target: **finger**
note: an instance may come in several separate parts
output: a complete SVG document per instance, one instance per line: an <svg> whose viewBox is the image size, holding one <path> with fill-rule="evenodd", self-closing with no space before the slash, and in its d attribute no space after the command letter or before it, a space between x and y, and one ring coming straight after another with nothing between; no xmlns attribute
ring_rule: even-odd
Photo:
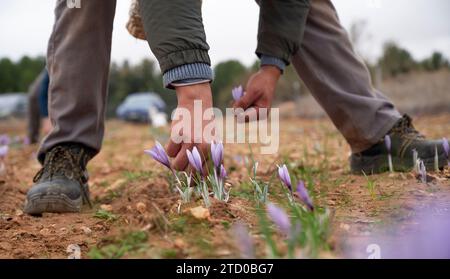
<svg viewBox="0 0 450 279"><path fill-rule="evenodd" d="M267 108L262 108L257 106L253 106L251 107L250 107L241 114L237 116L237 122L240 123L256 121L263 120L267 119L269 111Z"/></svg>
<svg viewBox="0 0 450 279"><path fill-rule="evenodd" d="M166 149L167 151L168 156L172 158L176 157L180 150L182 145L181 143L176 143L170 138Z"/></svg>
<svg viewBox="0 0 450 279"><path fill-rule="evenodd" d="M233 107L236 108L241 108L245 110L251 106L259 97L260 96L257 92L253 91L248 91L237 101L234 103Z"/></svg>
<svg viewBox="0 0 450 279"><path fill-rule="evenodd" d="M178 153L173 161L172 165L174 169L179 170L177 171L182 171L186 169L188 165L188 160L187 156L186 151L187 150L192 148L192 144L182 144L180 151Z"/></svg>

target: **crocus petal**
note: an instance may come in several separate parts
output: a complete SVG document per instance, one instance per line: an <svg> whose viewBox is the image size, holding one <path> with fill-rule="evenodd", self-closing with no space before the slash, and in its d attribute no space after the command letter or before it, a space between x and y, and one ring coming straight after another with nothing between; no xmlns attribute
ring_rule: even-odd
<svg viewBox="0 0 450 279"><path fill-rule="evenodd" d="M9 147L6 145L2 145L4 146L0 146L0 158L2 158L6 157L7 153L8 155Z"/></svg>
<svg viewBox="0 0 450 279"><path fill-rule="evenodd" d="M213 163L216 168L219 168L221 163L223 159L223 144L219 142L219 143L212 142L211 145L211 155Z"/></svg>
<svg viewBox="0 0 450 279"><path fill-rule="evenodd" d="M425 165L424 165L423 161L420 161L419 166L419 173L422 183L427 183L427 173Z"/></svg>
<svg viewBox="0 0 450 279"><path fill-rule="evenodd" d="M389 135L386 135L384 138L385 144L388 151L389 152L391 152L391 139Z"/></svg>
<svg viewBox="0 0 450 279"><path fill-rule="evenodd" d="M237 248L240 250L241 257L249 259L250 258L254 258L254 247L253 240L250 235L247 228L243 223L239 222L235 224L234 224L232 232L236 243Z"/></svg>
<svg viewBox="0 0 450 279"><path fill-rule="evenodd" d="M186 150L188 160L191 165L197 172L202 173L202 163L200 153L199 153L197 148L195 146L192 151L192 153L190 150Z"/></svg>
<svg viewBox="0 0 450 279"><path fill-rule="evenodd" d="M194 147L192 153L194 159L199 170L199 171L202 170L202 161L201 156L197 148L198 147Z"/></svg>
<svg viewBox="0 0 450 279"><path fill-rule="evenodd" d="M1 134L3 135L0 135L0 146L5 145L9 145L11 141L9 136L5 134Z"/></svg>
<svg viewBox="0 0 450 279"><path fill-rule="evenodd" d="M196 165L194 160L193 157L192 152L190 150L186 150L187 157L189 162L192 167L194 167L194 169L196 169Z"/></svg>
<svg viewBox="0 0 450 279"><path fill-rule="evenodd" d="M243 94L243 90L242 86L238 86L240 87L233 88L232 91L232 96L235 101L237 101L242 98Z"/></svg>
<svg viewBox="0 0 450 279"><path fill-rule="evenodd" d="M30 145L31 142L30 141L29 136L28 138L27 136L23 138L23 145Z"/></svg>
<svg viewBox="0 0 450 279"><path fill-rule="evenodd" d="M313 203L309 195L305 186L304 182L300 180L297 185L297 193L302 202L312 211L314 208Z"/></svg>
<svg viewBox="0 0 450 279"><path fill-rule="evenodd" d="M155 146L151 149L143 151L145 152L145 153L150 155L152 158L165 166L170 169L172 169L170 165L170 162L168 156L165 151L162 145L157 141Z"/></svg>
<svg viewBox="0 0 450 279"><path fill-rule="evenodd" d="M445 153L448 159L449 155L450 149L448 140L445 138L441 139L443 140L443 143L442 143Z"/></svg>
<svg viewBox="0 0 450 279"><path fill-rule="evenodd" d="M292 192L292 186L290 176L286 165L285 164L280 167L278 167L278 172L280 180L281 180L286 187Z"/></svg>
<svg viewBox="0 0 450 279"><path fill-rule="evenodd" d="M223 179L227 177L227 173L225 167L224 168L223 163L220 167L220 178Z"/></svg>
<svg viewBox="0 0 450 279"><path fill-rule="evenodd" d="M277 206L272 203L268 203L267 206L267 211L270 218L275 224L281 232L287 236L290 235L291 229L291 223L289 217L283 209Z"/></svg>

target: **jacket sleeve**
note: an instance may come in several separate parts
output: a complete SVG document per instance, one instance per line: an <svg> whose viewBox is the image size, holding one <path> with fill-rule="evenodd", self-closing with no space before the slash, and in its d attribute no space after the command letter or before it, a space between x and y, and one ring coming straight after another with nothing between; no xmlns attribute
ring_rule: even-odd
<svg viewBox="0 0 450 279"><path fill-rule="evenodd" d="M202 21L201 6L201 0L140 0L140 11L147 39L151 49L159 62L161 70L164 73L174 68L188 64L200 63L210 65L211 63L208 53L209 47L206 41L206 37Z"/></svg>
<svg viewBox="0 0 450 279"><path fill-rule="evenodd" d="M310 0L259 0L260 10L258 33L258 41L256 53L260 59L262 55L274 57L281 59L288 65L292 56L299 50L303 36L310 5L309 4Z"/></svg>

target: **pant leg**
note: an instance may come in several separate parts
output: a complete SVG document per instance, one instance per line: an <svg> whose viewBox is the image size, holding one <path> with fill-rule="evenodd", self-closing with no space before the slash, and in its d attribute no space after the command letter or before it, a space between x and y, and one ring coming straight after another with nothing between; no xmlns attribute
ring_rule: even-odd
<svg viewBox="0 0 450 279"><path fill-rule="evenodd" d="M293 58L293 64L297 72L314 97L324 109L335 125L345 138L352 148L352 152L360 152L370 147L384 136L401 116L392 103L379 91L372 87L369 71L362 61L355 53L345 30L341 25L335 9L330 0L312 0L301 48Z"/></svg>
<svg viewBox="0 0 450 279"><path fill-rule="evenodd" d="M116 4L116 0L95 0L81 1L81 8L68 8L66 0L57 0L55 12L55 22L48 46L47 62L50 79L49 90L49 116L52 123L53 129L43 142L39 151L39 159L42 161L47 151L56 145L67 142L74 142L84 145L92 150L93 156L100 150L104 132L104 124L110 57L113 23Z"/></svg>
<svg viewBox="0 0 450 279"><path fill-rule="evenodd" d="M40 89L42 82L44 78L44 72L41 72L29 88L28 97L28 111L27 115L28 129L28 137L31 143L37 143L39 140L39 135L41 123L40 108L39 97Z"/></svg>

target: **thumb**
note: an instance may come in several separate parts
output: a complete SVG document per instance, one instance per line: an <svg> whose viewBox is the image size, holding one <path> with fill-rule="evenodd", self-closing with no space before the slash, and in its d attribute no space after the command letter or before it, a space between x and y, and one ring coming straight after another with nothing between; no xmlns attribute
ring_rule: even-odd
<svg viewBox="0 0 450 279"><path fill-rule="evenodd" d="M247 91L249 92L245 92L245 93L239 100L235 102L233 106L236 110L236 108L241 108L244 110L245 110L253 105L258 98L258 93L257 95L255 91Z"/></svg>

